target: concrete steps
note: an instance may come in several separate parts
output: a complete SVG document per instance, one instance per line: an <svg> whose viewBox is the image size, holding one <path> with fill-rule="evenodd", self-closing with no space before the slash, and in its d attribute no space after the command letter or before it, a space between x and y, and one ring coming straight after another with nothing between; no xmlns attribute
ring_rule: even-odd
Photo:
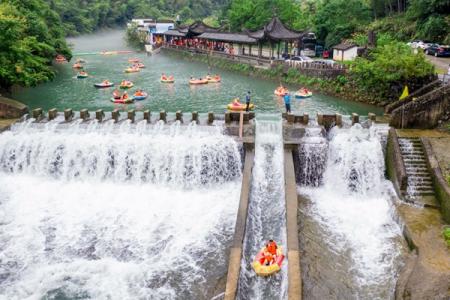
<svg viewBox="0 0 450 300"><path fill-rule="evenodd" d="M426 200L424 204L430 203L434 203L433 199L435 194L434 191L432 179L428 168L422 144L419 138L399 138L400 149L405 166L408 179L407 190L404 196L405 200L413 202L424 202L420 200Z"/></svg>

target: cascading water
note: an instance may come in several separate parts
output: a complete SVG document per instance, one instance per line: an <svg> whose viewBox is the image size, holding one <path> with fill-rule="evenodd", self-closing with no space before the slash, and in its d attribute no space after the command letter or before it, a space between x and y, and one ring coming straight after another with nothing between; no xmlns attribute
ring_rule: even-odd
<svg viewBox="0 0 450 300"><path fill-rule="evenodd" d="M300 180L299 192L301 196L300 207L300 242L302 250L303 294L306 299L392 299L396 276L401 263L400 255L403 245L399 226L394 222L392 205L389 199L392 195L392 184L384 178L384 158L380 137L386 132L385 128L364 129L357 124L348 129L333 128L329 135L328 151L323 145L322 158L317 158L317 152L308 158L298 158L301 160L318 163L318 167L310 166L311 170L322 170L322 161L326 160L326 167L323 173L323 184L317 185L317 180ZM306 151L299 151L300 155L309 155L317 150L317 143L310 143L306 141L302 147L310 149Z"/></svg>
<svg viewBox="0 0 450 300"><path fill-rule="evenodd" d="M101 124L93 122L87 126L78 122L63 130L54 122L43 127L39 124L24 123L0 135L0 299L208 299L223 291L222 283L227 271L227 251L232 239L239 196L241 172L241 155L236 142L213 127L199 128L194 124L187 126L159 124L152 126L142 122L135 125L125 122L120 127L109 122Z"/></svg>
<svg viewBox="0 0 450 300"><path fill-rule="evenodd" d="M282 133L282 123L279 116L258 116L256 123L255 158L252 174L252 182L246 226L240 276L238 290L238 299L285 299L287 292L287 260L285 260L280 272L268 278L263 278L256 275L251 265L256 254L264 245L268 239L272 239L282 246L286 246L286 224L285 209L283 156L284 152Z"/></svg>

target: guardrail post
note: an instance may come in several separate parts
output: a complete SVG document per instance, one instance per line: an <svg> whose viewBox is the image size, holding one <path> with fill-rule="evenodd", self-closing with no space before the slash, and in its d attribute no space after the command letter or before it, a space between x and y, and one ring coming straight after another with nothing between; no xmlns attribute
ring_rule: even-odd
<svg viewBox="0 0 450 300"><path fill-rule="evenodd" d="M90 117L89 112L87 109L83 109L81 110L80 111L80 117L83 121L87 121L89 118Z"/></svg>
<svg viewBox="0 0 450 300"><path fill-rule="evenodd" d="M32 117L38 121L42 118L43 111L42 108L37 108L32 111Z"/></svg>
<svg viewBox="0 0 450 300"><path fill-rule="evenodd" d="M356 124L354 123L359 123L359 115L355 113L352 113L351 117L352 121L352 125Z"/></svg>
<svg viewBox="0 0 450 300"><path fill-rule="evenodd" d="M368 115L368 119L372 121L376 121L376 114L373 113L369 113Z"/></svg>
<svg viewBox="0 0 450 300"><path fill-rule="evenodd" d="M231 123L231 114L230 112L226 112L225 115L225 123L227 124Z"/></svg>
<svg viewBox="0 0 450 300"><path fill-rule="evenodd" d="M102 109L98 109L96 112L96 119L98 122L102 122L104 118L105 115Z"/></svg>
<svg viewBox="0 0 450 300"><path fill-rule="evenodd" d="M145 110L144 113L144 120L148 121L146 122L149 123L151 122L151 114L150 110Z"/></svg>
<svg viewBox="0 0 450 300"><path fill-rule="evenodd" d="M54 109L50 109L48 112L48 119L51 120L55 119L56 118L58 113L56 108L52 108Z"/></svg>
<svg viewBox="0 0 450 300"><path fill-rule="evenodd" d="M287 121L289 124L293 124L295 120L295 115L291 113L287 113L286 117Z"/></svg>
<svg viewBox="0 0 450 300"><path fill-rule="evenodd" d="M212 112L208 112L208 124L212 124L214 122L215 116L214 118L214 113ZM227 112L225 115L225 121L227 117Z"/></svg>
<svg viewBox="0 0 450 300"><path fill-rule="evenodd" d="M163 110L164 111L160 111L160 120L164 121L165 123L167 122L166 117L167 115L165 111Z"/></svg>
<svg viewBox="0 0 450 300"><path fill-rule="evenodd" d="M64 112L64 117L66 122L68 122L72 121L72 119L74 115L73 110L69 108L70 109L65 109Z"/></svg>
<svg viewBox="0 0 450 300"><path fill-rule="evenodd" d="M133 109L131 110L129 110L128 113L128 118L131 122L132 123L136 122L135 121L135 110Z"/></svg>
<svg viewBox="0 0 450 300"><path fill-rule="evenodd" d="M111 113L112 118L115 122L116 124L119 121L120 113L118 109L114 109Z"/></svg>

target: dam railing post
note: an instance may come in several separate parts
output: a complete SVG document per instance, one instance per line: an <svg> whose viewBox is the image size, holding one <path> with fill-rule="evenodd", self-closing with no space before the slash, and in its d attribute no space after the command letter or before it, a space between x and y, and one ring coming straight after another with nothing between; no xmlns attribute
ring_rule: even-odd
<svg viewBox="0 0 450 300"><path fill-rule="evenodd" d="M356 124L354 123L359 123L359 115L355 113L352 113L351 117L352 121L352 125Z"/></svg>
<svg viewBox="0 0 450 300"><path fill-rule="evenodd" d="M240 112L239 121L239 138L242 139L243 135L243 130L244 116L244 112L242 111Z"/></svg>
<svg viewBox="0 0 450 300"><path fill-rule="evenodd" d="M118 109L114 109L111 113L112 118L116 124L119 121L120 113Z"/></svg>
<svg viewBox="0 0 450 300"><path fill-rule="evenodd" d="M342 115L338 113L336 113L335 118L336 118L336 122L335 125L339 127L342 127Z"/></svg>
<svg viewBox="0 0 450 300"><path fill-rule="evenodd" d="M293 124L295 120L295 115L291 113L287 113L286 117L287 121L289 124Z"/></svg>
<svg viewBox="0 0 450 300"><path fill-rule="evenodd" d="M231 114L230 112L226 112L225 115L225 123L227 124L231 123Z"/></svg>
<svg viewBox="0 0 450 300"><path fill-rule="evenodd" d="M49 110L48 113L48 119L51 120L55 119L57 116L58 112L56 108L53 108Z"/></svg>
<svg viewBox="0 0 450 300"><path fill-rule="evenodd" d="M166 117L167 115L165 111L163 110L161 111L160 112L160 120L161 120L165 123L167 122Z"/></svg>
<svg viewBox="0 0 450 300"><path fill-rule="evenodd" d="M214 113L212 112L208 112L208 124L211 124L209 125L213 124L215 117L214 118Z"/></svg>
<svg viewBox="0 0 450 300"><path fill-rule="evenodd" d="M198 113L197 111L193 111L192 113L192 117L191 122L194 122L198 124Z"/></svg>
<svg viewBox="0 0 450 300"><path fill-rule="evenodd" d="M32 117L38 121L42 118L43 112L42 108L37 108L32 111Z"/></svg>
<svg viewBox="0 0 450 300"><path fill-rule="evenodd" d="M309 121L309 115L308 113L304 113L303 116L303 123L304 125L308 125Z"/></svg>
<svg viewBox="0 0 450 300"><path fill-rule="evenodd" d="M65 109L64 112L64 117L66 122L68 122L72 121L72 120L74 116L73 110L69 108L70 109Z"/></svg>
<svg viewBox="0 0 450 300"><path fill-rule="evenodd" d="M145 110L144 113L144 120L148 121L146 122L149 123L151 122L151 114L150 110Z"/></svg>
<svg viewBox="0 0 450 300"><path fill-rule="evenodd" d="M179 122L183 123L183 115L181 111L179 110L180 111L176 111L176 121L181 121Z"/></svg>
<svg viewBox="0 0 450 300"><path fill-rule="evenodd" d="M129 110L128 113L128 118L131 122L132 123L136 122L135 121L135 110L133 109L131 110Z"/></svg>
<svg viewBox="0 0 450 300"><path fill-rule="evenodd" d="M90 117L89 112L87 109L83 109L81 110L80 111L80 117L83 121L87 121L89 118Z"/></svg>
<svg viewBox="0 0 450 300"><path fill-rule="evenodd" d="M102 109L98 109L96 112L96 119L98 122L102 122L105 115Z"/></svg>
<svg viewBox="0 0 450 300"><path fill-rule="evenodd" d="M317 121L318 125L324 125L323 122L324 124L323 119L323 114L318 113L317 116Z"/></svg>

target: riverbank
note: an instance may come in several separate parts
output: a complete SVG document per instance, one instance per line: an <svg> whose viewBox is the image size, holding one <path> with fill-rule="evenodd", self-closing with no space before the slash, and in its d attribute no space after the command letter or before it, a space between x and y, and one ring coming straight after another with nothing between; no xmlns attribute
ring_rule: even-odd
<svg viewBox="0 0 450 300"><path fill-rule="evenodd" d="M233 62L227 59L219 58L216 57L212 58L205 55L168 48L163 48L164 53L185 59L191 61L201 62L206 64L210 67L214 67L242 74L244 75L286 84L292 84L304 86L315 92L318 92L330 96L377 106L382 107L388 104L388 100L376 98L372 95L360 91L353 85L349 81L346 76L339 76L335 79L324 79L316 77L311 77L301 74L299 70L291 68L286 72L282 65L271 68L256 67L251 65L237 62Z"/></svg>

